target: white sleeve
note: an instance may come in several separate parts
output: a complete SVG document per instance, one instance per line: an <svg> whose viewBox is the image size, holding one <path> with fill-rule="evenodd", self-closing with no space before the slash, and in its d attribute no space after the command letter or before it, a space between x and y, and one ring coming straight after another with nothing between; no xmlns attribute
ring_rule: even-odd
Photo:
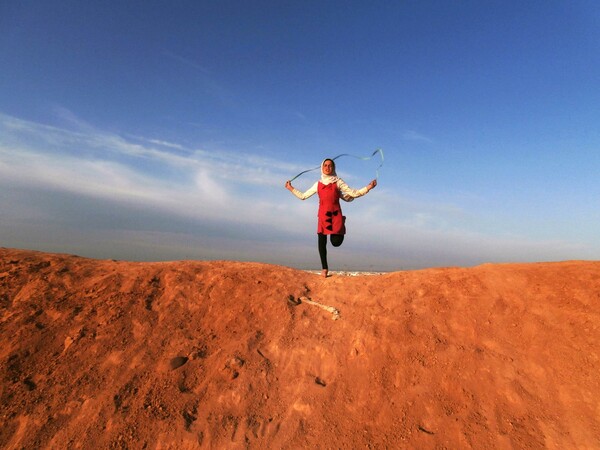
<svg viewBox="0 0 600 450"><path fill-rule="evenodd" d="M300 191L295 188L291 191L296 197L302 200L304 200L310 197L316 193L317 193L318 187L318 182L315 182L313 186L307 190L308 191L302 192Z"/></svg>
<svg viewBox="0 0 600 450"><path fill-rule="evenodd" d="M369 191L367 186L360 189L351 189L342 179L338 179L337 184L338 189L342 194L342 198L346 201L351 201L350 199L363 196Z"/></svg>

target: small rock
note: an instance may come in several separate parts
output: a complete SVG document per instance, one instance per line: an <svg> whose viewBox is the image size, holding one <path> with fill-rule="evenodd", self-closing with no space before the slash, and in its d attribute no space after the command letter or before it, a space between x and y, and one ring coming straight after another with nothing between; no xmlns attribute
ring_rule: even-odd
<svg viewBox="0 0 600 450"><path fill-rule="evenodd" d="M315 383L321 386L325 387L326 385L325 381L324 381L318 377L315 377Z"/></svg>
<svg viewBox="0 0 600 450"><path fill-rule="evenodd" d="M172 358L170 362L170 366L172 370L176 369L182 366L188 362L188 357L184 356L179 356Z"/></svg>

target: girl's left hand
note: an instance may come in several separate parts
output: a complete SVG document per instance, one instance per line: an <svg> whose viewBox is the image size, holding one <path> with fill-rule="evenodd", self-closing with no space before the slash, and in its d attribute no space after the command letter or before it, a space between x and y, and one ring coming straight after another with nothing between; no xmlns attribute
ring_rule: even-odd
<svg viewBox="0 0 600 450"><path fill-rule="evenodd" d="M369 185L368 184L369 190L370 190L374 188L376 185L377 187L377 181L375 178L374 181L373 179Z"/></svg>

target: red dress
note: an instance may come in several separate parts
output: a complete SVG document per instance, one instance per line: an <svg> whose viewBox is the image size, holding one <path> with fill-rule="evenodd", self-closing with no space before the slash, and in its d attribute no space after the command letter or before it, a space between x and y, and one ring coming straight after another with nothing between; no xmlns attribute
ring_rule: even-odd
<svg viewBox="0 0 600 450"><path fill-rule="evenodd" d="M318 214L318 233L329 234L345 234L345 217L343 216L339 201L340 197L338 188L336 183L332 183L325 185L320 182L318 184L319 207Z"/></svg>

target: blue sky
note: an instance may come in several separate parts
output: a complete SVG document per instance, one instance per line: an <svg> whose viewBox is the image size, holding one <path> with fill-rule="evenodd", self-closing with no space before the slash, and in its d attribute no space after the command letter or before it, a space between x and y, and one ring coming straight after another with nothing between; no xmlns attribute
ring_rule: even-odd
<svg viewBox="0 0 600 450"><path fill-rule="evenodd" d="M284 189L285 181L304 169L317 166L323 158L343 153L365 156L380 148L386 153L377 188L364 197L343 206L349 229L343 246L329 252L330 269L397 270L439 266L469 266L487 262L600 259L600 7L594 1L517 1L289 2L274 1L152 2L13 1L0 4L0 245L126 260L231 259L319 269L316 247L316 197L301 202ZM373 179L379 160L338 159L338 172L351 186L359 189ZM293 185L304 191L317 179L314 172L298 178Z"/></svg>

